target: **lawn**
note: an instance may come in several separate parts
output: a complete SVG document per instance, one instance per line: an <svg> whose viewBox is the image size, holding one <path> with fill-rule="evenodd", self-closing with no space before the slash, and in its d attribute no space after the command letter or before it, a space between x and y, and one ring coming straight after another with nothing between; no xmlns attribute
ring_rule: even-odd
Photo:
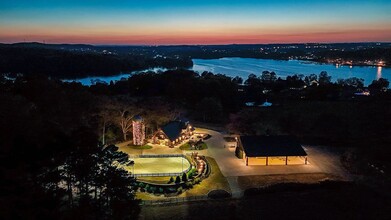
<svg viewBox="0 0 391 220"><path fill-rule="evenodd" d="M190 144L188 143L186 143L180 146L179 148L182 150L204 150L208 148L206 143L204 142L201 143L196 145L197 146L193 149L192 149Z"/></svg>
<svg viewBox="0 0 391 220"><path fill-rule="evenodd" d="M271 185L279 183L307 183L311 184L313 183L317 183L324 180L339 180L341 179L331 174L321 173L310 173L306 174L282 174L272 175L250 176L242 176L238 177L238 182L239 186L243 189L252 188L262 187Z"/></svg>
<svg viewBox="0 0 391 220"><path fill-rule="evenodd" d="M208 178L204 179L200 184L195 185L192 189L188 190L183 193L179 195L179 197L198 196L202 195L206 195L209 191L217 189L222 189L231 192L228 181L227 180L223 175L220 170L216 162L213 158L209 157L205 157L209 163L211 167L211 173Z"/></svg>
<svg viewBox="0 0 391 220"><path fill-rule="evenodd" d="M180 157L165 157L157 158L159 157L147 158L143 158L139 157L141 158L133 158L134 164L134 168L133 166L129 166L124 169L126 169L131 172L135 171L133 172L136 174L141 174L162 173L179 173L189 168L190 167L190 163L189 162L186 158Z"/></svg>
<svg viewBox="0 0 391 220"><path fill-rule="evenodd" d="M138 180L152 183L165 184L167 184L169 182L170 178L170 176L151 177L150 177L144 176L146 177L139 177L137 178ZM172 178L174 178L175 181L176 176Z"/></svg>
<svg viewBox="0 0 391 220"><path fill-rule="evenodd" d="M152 149L153 147L149 145L142 145L140 146L136 145L131 144L127 145L127 146L133 149L141 150Z"/></svg>
<svg viewBox="0 0 391 220"><path fill-rule="evenodd" d="M249 219L377 219L391 219L391 200L383 195L375 193L366 186L356 185L349 185L331 189L317 189L300 191L284 192L267 193L257 196L245 197L240 199L222 200L212 200L157 206L143 206L141 216L145 219Z"/></svg>

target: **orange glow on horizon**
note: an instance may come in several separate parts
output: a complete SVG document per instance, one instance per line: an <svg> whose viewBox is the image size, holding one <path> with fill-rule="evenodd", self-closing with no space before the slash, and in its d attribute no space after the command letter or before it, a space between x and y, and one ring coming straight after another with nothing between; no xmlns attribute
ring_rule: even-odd
<svg viewBox="0 0 391 220"><path fill-rule="evenodd" d="M176 31L172 29L159 30L147 29L135 29L131 30L124 28L93 28L79 29L65 28L41 29L33 28L29 30L9 27L7 31L0 34L0 42L8 43L19 42L30 42L34 41L38 42L55 43L74 43L97 44L144 45L168 45L191 44L258 44L267 43L310 43L357 42L389 42L391 38L391 29L380 29L382 28L359 30L343 30L340 28L332 31L313 28L306 32L304 27L293 29L282 29L278 30L269 28L265 28L261 30L232 28L230 29L213 29L213 27L202 29L200 28L196 30L182 29Z"/></svg>

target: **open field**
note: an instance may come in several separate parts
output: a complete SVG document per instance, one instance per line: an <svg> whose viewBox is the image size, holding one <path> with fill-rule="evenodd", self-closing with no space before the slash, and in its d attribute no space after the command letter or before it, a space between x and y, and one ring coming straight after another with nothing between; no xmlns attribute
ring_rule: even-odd
<svg viewBox="0 0 391 220"><path fill-rule="evenodd" d="M317 183L326 180L340 180L340 177L335 176L330 174L322 173L305 173L301 174L280 174L272 175L250 176L239 176L237 179L238 185L243 189L263 187L275 184L284 183L304 183L308 184Z"/></svg>
<svg viewBox="0 0 391 220"><path fill-rule="evenodd" d="M129 144L128 147L133 149L140 150L146 150L154 148L152 146L147 144L148 145L141 145L141 146Z"/></svg>
<svg viewBox="0 0 391 220"><path fill-rule="evenodd" d="M159 176L153 177L146 176L142 177L139 177L137 178L138 180L148 182L162 184L167 184L169 182L170 178L170 176ZM175 176L174 179L175 181Z"/></svg>
<svg viewBox="0 0 391 220"><path fill-rule="evenodd" d="M172 220L177 219L326 219L384 219L391 219L391 200L383 195L379 194L364 186L358 185L346 185L340 187L329 189L331 188L310 189L303 191L289 191L266 193L256 196L245 197L240 199L214 200L176 204L160 206L143 206L139 219L152 219L157 216L160 219L168 219Z"/></svg>
<svg viewBox="0 0 391 220"><path fill-rule="evenodd" d="M178 173L183 171L189 168L190 164L188 160L182 157L171 157L167 158L133 158L134 162L134 171L132 166L129 166L125 168L130 172L134 172L134 174L142 174L165 173Z"/></svg>

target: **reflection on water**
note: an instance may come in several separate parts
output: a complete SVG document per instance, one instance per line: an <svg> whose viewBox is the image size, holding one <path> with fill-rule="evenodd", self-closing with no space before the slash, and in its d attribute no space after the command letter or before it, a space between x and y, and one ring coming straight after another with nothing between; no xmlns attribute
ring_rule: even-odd
<svg viewBox="0 0 391 220"><path fill-rule="evenodd" d="M381 78L382 78L382 68L383 67L379 66L377 68L377 73L376 78L377 80Z"/></svg>
<svg viewBox="0 0 391 220"><path fill-rule="evenodd" d="M306 76L312 74L318 74L322 71L326 71L334 82L340 79L344 79L352 77L356 77L364 79L364 84L369 85L374 80L378 80L379 78L383 78L391 80L391 68L388 68L380 66L376 67L362 66L347 66L336 64L323 64L311 62L305 62L298 60L294 60L284 61L263 59L241 58L223 58L219 59L210 59L206 60L202 59L193 59L194 64L192 70L200 73L207 71L224 74L231 77L239 76L246 80L249 74L255 74L259 76L263 70L276 72L277 76L283 78L289 75L298 74L302 74ZM84 85L91 85L95 81L102 81L108 83L117 81L123 78L127 78L132 74L137 73L136 71L131 73L105 77L88 77L80 79L70 80L63 80L66 81L75 81L80 82ZM163 68L149 69L155 72L168 70Z"/></svg>
<svg viewBox="0 0 391 220"><path fill-rule="evenodd" d="M305 62L298 60L283 61L263 59L241 58L222 58L220 59L210 59L206 60L202 59L193 59L194 65L192 69L198 72L209 71L224 74L232 77L239 76L246 80L249 74L252 73L258 76L264 71L274 71L278 77L284 78L289 75L298 74L302 74L306 76L312 74L318 74L323 71L327 72L333 82L337 81L339 79L345 79L353 77L362 78L367 87L372 81L380 78L391 79L391 68L367 66L357 66L333 64L324 64L312 62Z"/></svg>

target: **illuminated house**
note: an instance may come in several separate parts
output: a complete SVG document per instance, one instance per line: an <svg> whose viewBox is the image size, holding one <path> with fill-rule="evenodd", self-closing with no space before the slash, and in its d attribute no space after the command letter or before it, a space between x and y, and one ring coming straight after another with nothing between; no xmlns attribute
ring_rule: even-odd
<svg viewBox="0 0 391 220"><path fill-rule="evenodd" d="M153 143L166 145L170 147L173 147L181 143L185 140L189 139L190 137L193 133L194 129L186 119L186 121L182 121L178 120L180 121L172 121L168 123L159 129L153 136Z"/></svg>
<svg viewBox="0 0 391 220"><path fill-rule="evenodd" d="M144 122L141 116L138 115L134 117L132 121L133 133L133 144L135 145L139 145L139 146L144 144L145 136L145 127Z"/></svg>
<svg viewBox="0 0 391 220"><path fill-rule="evenodd" d="M286 165L303 164L307 164L307 154L304 150L299 142L294 138L290 136L285 136L281 135L277 136L271 136L265 135L263 136L241 136L238 140L238 146L235 152L236 156L244 160L246 166L253 165Z"/></svg>

